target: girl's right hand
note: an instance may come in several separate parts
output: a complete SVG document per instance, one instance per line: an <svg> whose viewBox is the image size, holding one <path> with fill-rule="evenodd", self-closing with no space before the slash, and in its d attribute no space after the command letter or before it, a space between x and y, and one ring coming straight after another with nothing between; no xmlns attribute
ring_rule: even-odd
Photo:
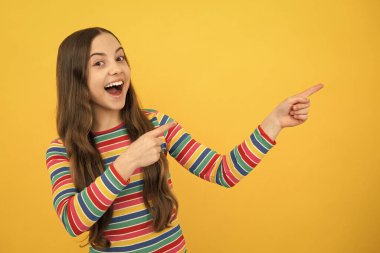
<svg viewBox="0 0 380 253"><path fill-rule="evenodd" d="M124 179L128 179L135 169L141 167L145 167L150 165L158 161L160 157L162 140L159 136L162 136L164 132L178 124L173 121L148 132L139 137L136 141L132 142L125 152L120 155L113 163L114 166L119 173Z"/></svg>

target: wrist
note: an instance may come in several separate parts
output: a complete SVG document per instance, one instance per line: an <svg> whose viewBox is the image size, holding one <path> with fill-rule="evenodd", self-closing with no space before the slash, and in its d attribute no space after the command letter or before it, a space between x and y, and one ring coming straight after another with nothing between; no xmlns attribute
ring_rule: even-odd
<svg viewBox="0 0 380 253"><path fill-rule="evenodd" d="M278 120L272 115L268 115L263 121L260 125L261 127L268 136L269 137L273 140L275 140L278 135L282 129L282 128Z"/></svg>
<svg viewBox="0 0 380 253"><path fill-rule="evenodd" d="M118 172L125 180L129 179L129 178L137 167L136 168L135 164L131 158L127 156L127 157L122 156L124 155L120 155L113 163L114 168L115 168Z"/></svg>

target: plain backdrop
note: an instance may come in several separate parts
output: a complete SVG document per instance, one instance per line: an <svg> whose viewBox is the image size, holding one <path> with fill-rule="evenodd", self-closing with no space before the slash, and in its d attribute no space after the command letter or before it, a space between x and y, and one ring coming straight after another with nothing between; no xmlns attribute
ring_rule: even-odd
<svg viewBox="0 0 380 253"><path fill-rule="evenodd" d="M248 1L98 1L1 1L0 6L0 81L0 141L1 168L0 185L0 252L87 252L88 248L79 248L80 242L86 237L73 238L68 235L53 209L50 184L45 164L45 152L50 141L57 137L55 125L56 102L55 69L58 46L64 38L76 30L93 26L102 26L114 32L122 42L132 67L132 80L144 108L153 108L171 116L199 141L224 155L251 134L276 105L288 97L320 82L326 87L311 97L310 119L301 126L284 129L277 138L277 144L256 168L234 188L226 189L197 178L170 159L170 169L180 206L179 216L189 252L256 252L265 253L322 252L329 253L380 252L380 212L379 91L380 1L326 0Z"/></svg>

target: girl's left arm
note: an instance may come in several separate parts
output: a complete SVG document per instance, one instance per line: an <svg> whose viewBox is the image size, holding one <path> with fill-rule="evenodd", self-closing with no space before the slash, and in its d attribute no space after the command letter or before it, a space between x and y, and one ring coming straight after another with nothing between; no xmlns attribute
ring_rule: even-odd
<svg viewBox="0 0 380 253"><path fill-rule="evenodd" d="M294 96L288 98L277 106L252 133L252 134L241 143L235 147L226 155L219 154L213 150L201 144L194 139L178 124L164 133L166 148L172 157L176 159L180 164L194 174L201 178L228 188L236 185L239 181L256 167L271 148L276 145L275 139L281 130L286 127L291 127L299 125L307 121L310 104L309 96L322 88L323 84L319 84L308 89ZM174 120L167 115L155 112L156 121L160 126Z"/></svg>

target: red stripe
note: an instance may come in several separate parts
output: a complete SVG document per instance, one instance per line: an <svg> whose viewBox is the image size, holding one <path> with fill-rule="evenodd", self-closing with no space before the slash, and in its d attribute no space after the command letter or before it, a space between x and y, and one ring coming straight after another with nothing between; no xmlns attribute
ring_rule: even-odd
<svg viewBox="0 0 380 253"><path fill-rule="evenodd" d="M107 231L104 232L105 235L110 235L110 236L114 235L118 235L131 232L134 232L138 230L146 228L152 226L152 220L134 226L130 226L125 228L113 230Z"/></svg>
<svg viewBox="0 0 380 253"><path fill-rule="evenodd" d="M49 164L50 162L50 161L54 160L58 160L53 164L55 164L59 162L65 161L69 161L67 157L60 155L54 155L50 157L46 160L46 164ZM52 165L48 166L51 167L51 166Z"/></svg>
<svg viewBox="0 0 380 253"><path fill-rule="evenodd" d="M96 196L94 192L93 193L92 184L91 186L87 188L87 192L88 196L92 201L95 206L100 210L105 211L103 210L107 210L108 206L105 205L101 202L100 201Z"/></svg>
<svg viewBox="0 0 380 253"><path fill-rule="evenodd" d="M76 235L82 234L81 233L81 232L75 224L75 223L72 216L71 211L72 209L74 213L75 211L73 203L74 197L71 197L70 201L68 202L66 212L67 210L67 216L69 223L70 227Z"/></svg>
<svg viewBox="0 0 380 253"><path fill-rule="evenodd" d="M205 174L212 168L212 166L218 158L218 155L213 155L213 156L207 164L200 174L200 177L203 178L204 178Z"/></svg>
<svg viewBox="0 0 380 253"><path fill-rule="evenodd" d="M172 139L178 132L179 131L181 131L179 130L183 128L178 124L176 126L169 129L168 132L166 139L168 143L170 143Z"/></svg>
<svg viewBox="0 0 380 253"><path fill-rule="evenodd" d="M162 253L175 247L179 245L180 245L180 244L184 239L183 235L182 235L174 241L155 251L153 252L156 253Z"/></svg>
<svg viewBox="0 0 380 253"><path fill-rule="evenodd" d="M62 214L62 210L66 205L68 202L68 200L67 199L63 199L58 205L57 208L57 212L60 217Z"/></svg>
<svg viewBox="0 0 380 253"><path fill-rule="evenodd" d="M259 124L258 129L259 131L262 136L265 139L270 143L273 145L277 144L276 143L276 141L271 139L265 132L261 127Z"/></svg>
<svg viewBox="0 0 380 253"><path fill-rule="evenodd" d="M176 158L179 161L183 158L184 154L185 156L187 152L188 152L195 142L195 140L191 139L184 147L182 151L180 152Z"/></svg>
<svg viewBox="0 0 380 253"><path fill-rule="evenodd" d="M52 187L54 192L56 189L57 188L62 184L63 185L70 183L71 177L71 175L65 175L63 176L62 176L57 180L56 181ZM64 180L69 180L69 182L63 183L63 181L66 181Z"/></svg>
<svg viewBox="0 0 380 253"><path fill-rule="evenodd" d="M254 163L252 163L254 162L250 160L249 157L247 157L241 145L239 145L238 148L239 153L241 157L244 161L247 164L252 168L253 168L257 165Z"/></svg>
<svg viewBox="0 0 380 253"><path fill-rule="evenodd" d="M125 186L130 182L130 178L129 178L126 180L120 175L116 168L115 168L113 163L111 163L109 168L110 168L111 171L114 176L118 179L121 184Z"/></svg>
<svg viewBox="0 0 380 253"><path fill-rule="evenodd" d="M140 191L132 194L128 194L128 195L116 198L114 202L115 204L118 203L130 200L139 198L143 197L143 195L142 191Z"/></svg>
<svg viewBox="0 0 380 253"><path fill-rule="evenodd" d="M118 137L111 139L100 142L99 141L96 145L98 148L119 142L123 141L127 141L128 139L127 137L123 135L123 136Z"/></svg>

